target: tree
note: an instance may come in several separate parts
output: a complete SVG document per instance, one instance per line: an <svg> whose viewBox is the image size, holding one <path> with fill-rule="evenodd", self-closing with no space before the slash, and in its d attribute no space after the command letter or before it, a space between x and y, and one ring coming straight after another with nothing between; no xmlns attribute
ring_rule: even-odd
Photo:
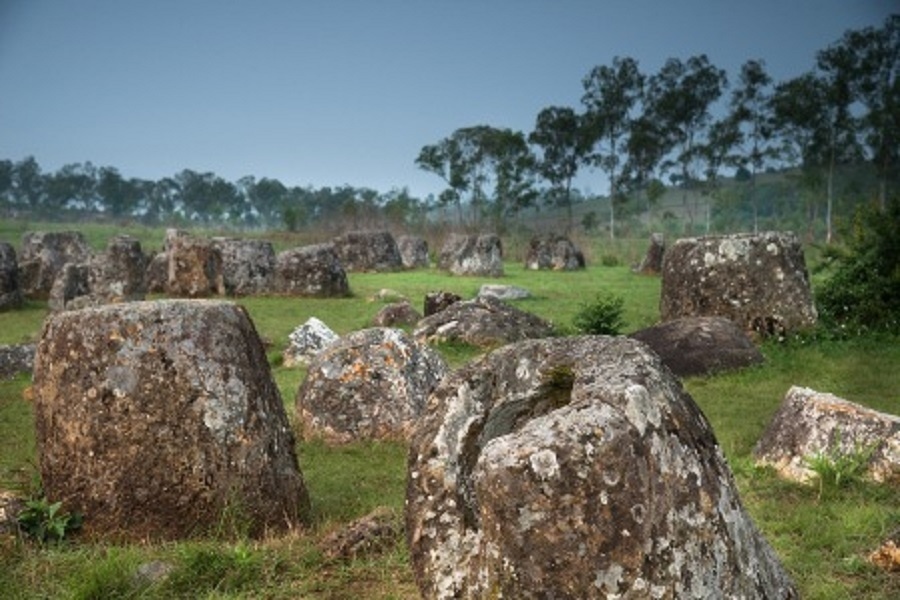
<svg viewBox="0 0 900 600"><path fill-rule="evenodd" d="M553 191L560 195L567 212L569 232L573 226L573 215L571 195L571 185L587 152L586 138L582 125L582 119L573 109L566 107L547 107L538 114L534 130L529 135L528 141L541 149L541 156L536 165L541 176L549 182Z"/></svg>
<svg viewBox="0 0 900 600"><path fill-rule="evenodd" d="M48 207L55 209L61 209L69 207L84 210L97 210L97 169L89 162L84 164L76 163L64 165L61 169L47 178L46 186Z"/></svg>
<svg viewBox="0 0 900 600"><path fill-rule="evenodd" d="M129 214L137 207L138 199L133 186L123 178L117 169L113 167L100 167L98 175L97 192L101 199L104 207L112 216L117 217Z"/></svg>
<svg viewBox="0 0 900 600"><path fill-rule="evenodd" d="M838 43L820 54L820 67L824 66L838 78L847 79L854 101L862 104L865 110L858 121L865 131L864 139L869 149L870 156L879 178L879 204L883 210L886 206L889 179L896 181L900 164L900 14L894 14L887 18L883 27L878 29L871 27L856 31L848 31ZM846 71L839 75L834 70Z"/></svg>
<svg viewBox="0 0 900 600"><path fill-rule="evenodd" d="M749 166L749 195L753 212L754 233L758 232L758 200L756 196L756 176L764 167L768 161L777 156L776 149L771 142L773 135L771 112L771 89L772 79L765 71L764 61L751 59L742 65L739 80L739 86L733 90L730 104L731 110L729 118L721 122L720 130L715 133L719 137L718 144L724 140L723 135L727 137L731 145L740 144L744 145L744 152L738 160L739 166ZM735 123L728 124L729 120Z"/></svg>
<svg viewBox="0 0 900 600"><path fill-rule="evenodd" d="M738 120L733 114L713 123L709 128L705 143L698 146L698 154L704 164L705 187L704 193L713 199L717 199L719 188L719 172L723 167L739 165L744 161L732 152L737 145L741 137ZM706 232L709 233L710 227L710 200L707 200L706 221ZM758 232L756 205L754 201L754 231Z"/></svg>
<svg viewBox="0 0 900 600"><path fill-rule="evenodd" d="M710 107L721 96L727 83L726 73L711 64L705 54L689 58L686 63L678 59L669 59L657 74L649 78L645 96L645 115L660 128L665 154L673 153L672 161L663 163L663 169L678 167L676 180L683 186L683 204L688 215L688 228L693 226L694 212L688 201L687 190L697 179L693 164L697 156L697 146L701 141L701 137L711 119Z"/></svg>
<svg viewBox="0 0 900 600"><path fill-rule="evenodd" d="M632 113L640 99L645 78L639 71L637 62L630 58L615 57L611 66L603 65L594 67L583 81L584 94L581 101L586 108L585 123L591 143L590 162L604 170L609 180L610 214L610 238L615 238L615 203L622 193L621 170L627 150L626 140L630 129Z"/></svg>
<svg viewBox="0 0 900 600"><path fill-rule="evenodd" d="M535 196L531 188L531 175L534 169L534 159L521 132L481 125L457 129L451 136L440 141L436 144L423 147L416 162L420 167L441 177L450 186L439 195L442 202L456 204L461 222L463 221L461 205L463 194L467 192L472 214L472 221L477 223L489 202L493 201L492 213L496 226L511 211L515 211Z"/></svg>
<svg viewBox="0 0 900 600"><path fill-rule="evenodd" d="M35 213L40 212L45 196L45 180L42 174L41 167L33 156L28 156L14 165L12 176L12 186L18 202L24 201L28 208Z"/></svg>

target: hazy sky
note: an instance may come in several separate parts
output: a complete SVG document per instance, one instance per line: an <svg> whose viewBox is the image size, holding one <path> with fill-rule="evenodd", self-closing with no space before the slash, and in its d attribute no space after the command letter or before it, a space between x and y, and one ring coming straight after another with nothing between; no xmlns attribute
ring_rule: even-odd
<svg viewBox="0 0 900 600"><path fill-rule="evenodd" d="M420 148L449 135L457 128L481 124L531 131L538 111L553 104L580 108L581 80L595 64L609 64L616 55L636 58L643 73L654 74L669 56L684 59L703 52L733 80L746 59L763 59L776 81L798 76L814 66L815 52L838 40L845 30L881 25L888 14L900 11L899 0L283 0L0 0L0 159L20 160L32 154L47 172L77 161L117 167L125 177L156 179L187 169L213 172L233 182L245 175L276 178L288 185L371 187L382 192L406 185L416 196L441 190L441 181L413 164ZM580 185L601 191L600 174L585 173Z"/></svg>

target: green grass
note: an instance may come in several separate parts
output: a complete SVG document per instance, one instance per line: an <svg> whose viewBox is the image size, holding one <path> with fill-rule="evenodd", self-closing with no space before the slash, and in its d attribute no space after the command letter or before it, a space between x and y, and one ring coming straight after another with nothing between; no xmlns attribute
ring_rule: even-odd
<svg viewBox="0 0 900 600"><path fill-rule="evenodd" d="M22 598L418 598L403 541L372 557L345 562L326 560L319 544L334 529L382 505L401 515L405 490L406 449L401 444L364 442L335 448L316 440L300 440L297 452L312 500L312 524L306 529L256 541L229 536L174 543L110 545L77 539L44 548L21 540L0 537L0 597ZM857 482L821 494L818 488L783 482L770 470L753 466L751 450L791 385L809 386L892 414L900 414L900 339L875 337L844 341L764 343L765 364L741 372L686 380L685 386L709 419L733 471L745 505L797 583L803 598L900 598L900 577L876 570L864 559L900 522L899 486ZM285 368L279 359L291 330L314 315L342 334L367 326L382 304L368 300L384 287L406 295L420 311L427 291L448 290L470 299L488 279L452 277L431 269L410 272L349 275L353 296L345 299L245 298L237 300L248 309L261 336L270 341L269 361L289 415L293 416L295 396L306 370ZM508 262L502 282L528 289L533 296L515 304L566 329L581 305L603 290L625 299L625 334L653 324L658 318L659 278L636 276L628 268L643 241L619 241L614 247L595 240L591 265L586 271L567 273L526 271L519 262ZM22 396L30 381L24 376L0 383L0 486L34 493L38 487L31 405ZM44 303L29 303L24 309L0 314L0 344L36 340L47 308ZM161 560L173 569L166 582L153 584L135 577L139 565ZM455 368L481 353L460 343L436 347ZM91 244L102 249L112 226L92 231ZM619 253L619 266L603 267L598 257ZM19 243L8 224L0 222L0 238ZM161 234L149 231L147 240L161 240ZM289 246L296 239L285 236L278 243Z"/></svg>

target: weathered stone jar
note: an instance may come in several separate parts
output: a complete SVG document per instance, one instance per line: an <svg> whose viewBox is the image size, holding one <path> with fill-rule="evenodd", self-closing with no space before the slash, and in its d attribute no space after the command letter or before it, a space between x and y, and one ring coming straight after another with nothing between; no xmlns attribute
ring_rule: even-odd
<svg viewBox="0 0 900 600"><path fill-rule="evenodd" d="M797 598L792 582L742 507L733 479L705 417L654 353L638 342L626 338L582 337L518 342L495 351L446 377L432 394L410 450L406 512L407 535L417 583L425 598Z"/></svg>
<svg viewBox="0 0 900 600"><path fill-rule="evenodd" d="M85 529L94 536L118 539L175 539L206 532L220 524L226 511L239 511L248 533L255 535L300 524L308 510L308 496L295 453L294 440L278 390L272 379L261 342L244 308L227 302L174 300L120 304L55 314L45 322L35 361L34 383L36 435L43 486L47 497L85 515Z"/></svg>

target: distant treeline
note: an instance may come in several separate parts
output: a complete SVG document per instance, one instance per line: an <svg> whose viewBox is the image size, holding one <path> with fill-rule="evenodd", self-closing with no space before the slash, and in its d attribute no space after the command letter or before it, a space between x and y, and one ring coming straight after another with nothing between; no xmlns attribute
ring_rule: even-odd
<svg viewBox="0 0 900 600"><path fill-rule="evenodd" d="M69 164L53 173L43 173L35 157L0 161L0 215L44 218L104 218L139 220L149 224L176 223L299 230L304 228L393 226L414 229L437 223L493 228L501 233L512 225L527 228L550 217L560 227L606 232L611 238L623 227L667 225L684 233L760 228L780 218L830 241L836 216L849 215L858 203L873 200L884 208L887 198L897 194L900 177L900 15L891 15L881 27L847 31L841 39L816 54L815 69L785 82L773 82L761 60L747 60L730 90L727 75L704 55L668 60L657 74L644 75L635 59L619 57L593 68L583 79L582 110L554 105L541 110L530 133L482 125L462 127L435 143L423 146L414 162L442 180L446 187L439 195L416 199L404 187L386 192L354 187L289 187L275 179L248 176L232 183L210 172L184 171L156 181L124 177L115 167L98 167L89 162ZM603 197L586 198L571 185L581 169L599 170L610 187Z"/></svg>

